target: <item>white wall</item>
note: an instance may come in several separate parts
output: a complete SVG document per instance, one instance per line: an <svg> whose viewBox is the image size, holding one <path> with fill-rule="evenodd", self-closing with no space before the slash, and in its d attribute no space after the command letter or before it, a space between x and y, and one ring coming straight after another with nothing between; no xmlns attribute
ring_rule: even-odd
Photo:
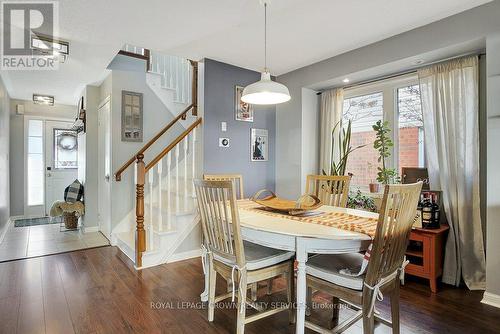
<svg viewBox="0 0 500 334"><path fill-rule="evenodd" d="M487 37L487 73L488 77L487 88L488 101L487 108L488 122L487 145L487 252L486 256L487 260L487 267L486 271L487 279L487 292L495 295L500 298L500 193L500 151L497 146L500 141L500 33Z"/></svg>
<svg viewBox="0 0 500 334"><path fill-rule="evenodd" d="M36 105L31 101L12 99L10 101L10 122L11 126L10 137L10 185L11 189L10 196L10 211L11 216L20 216L24 215L24 191L25 193L24 178L24 122L26 117L33 116L40 117L46 120L54 119L61 120L73 121L76 115L76 106L62 105L47 106L45 105ZM23 105L25 113L22 115L16 115L16 105Z"/></svg>
<svg viewBox="0 0 500 334"><path fill-rule="evenodd" d="M6 229L8 220L10 216L10 197L9 174L9 135L10 131L9 112L10 105L9 104L9 96L1 78L0 79L0 241Z"/></svg>

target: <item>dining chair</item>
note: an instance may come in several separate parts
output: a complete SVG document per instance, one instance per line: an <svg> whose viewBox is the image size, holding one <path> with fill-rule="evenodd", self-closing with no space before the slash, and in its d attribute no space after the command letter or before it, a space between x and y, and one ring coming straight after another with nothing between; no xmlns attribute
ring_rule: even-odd
<svg viewBox="0 0 500 334"><path fill-rule="evenodd" d="M241 174L204 174L203 177L204 180L215 181L232 181L237 195L237 199L243 199L244 197L243 178ZM255 301L257 297L258 286L256 282L251 289L251 298ZM272 293L271 292L272 286L272 279L268 283L268 294ZM231 283L230 278L227 282L227 288L229 292L231 288Z"/></svg>
<svg viewBox="0 0 500 334"><path fill-rule="evenodd" d="M311 194L316 196L321 200L323 204L333 206L342 207L346 207L347 205L351 176L319 175L307 175L306 182L306 194Z"/></svg>
<svg viewBox="0 0 500 334"><path fill-rule="evenodd" d="M244 197L243 178L241 174L204 174L203 177L204 180L219 181L232 181L234 184L237 194L237 199L243 199Z"/></svg>
<svg viewBox="0 0 500 334"><path fill-rule="evenodd" d="M230 297L234 298L236 285L238 289L237 328L236 333L243 334L245 324L284 311L289 310L290 321L294 317L292 305L293 297L294 273L293 260L295 253L270 248L242 240L242 237L233 181L218 181L194 180L200 218L209 260L208 319L211 323L214 319L214 311L215 303ZM256 303L246 297L248 286L263 280L274 278L279 276L285 276L287 283L287 304L264 310ZM215 295L217 274L232 282L232 291L219 296ZM260 312L249 316L245 317L247 304Z"/></svg>
<svg viewBox="0 0 500 334"><path fill-rule="evenodd" d="M329 331L309 321L304 326L320 333L330 332L335 333L341 332L362 318L363 322L363 333L368 334L374 333L374 319L391 327L394 334L400 332L399 317L399 301L400 275L404 261L404 257L410 234L416 215L417 206L422 186L422 181L414 184L394 185L386 185L374 239L369 257L369 261L364 274L357 273L363 264L364 255L359 253L334 255L321 254L310 258L306 264L306 277L307 287L325 292L334 297L334 318L338 321L338 312L341 301L353 307L357 312L352 318L346 320ZM375 313L375 302L383 299L383 294L389 294L391 303L391 321L382 318ZM349 271L355 274L346 273Z"/></svg>

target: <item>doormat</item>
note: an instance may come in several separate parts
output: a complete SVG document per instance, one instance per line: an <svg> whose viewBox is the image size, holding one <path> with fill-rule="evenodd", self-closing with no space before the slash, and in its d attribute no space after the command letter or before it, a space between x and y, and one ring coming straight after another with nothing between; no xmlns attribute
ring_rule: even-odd
<svg viewBox="0 0 500 334"><path fill-rule="evenodd" d="M40 217L38 218L34 218L18 219L14 221L14 227L23 227L40 225L53 224L60 224L62 221L62 217Z"/></svg>

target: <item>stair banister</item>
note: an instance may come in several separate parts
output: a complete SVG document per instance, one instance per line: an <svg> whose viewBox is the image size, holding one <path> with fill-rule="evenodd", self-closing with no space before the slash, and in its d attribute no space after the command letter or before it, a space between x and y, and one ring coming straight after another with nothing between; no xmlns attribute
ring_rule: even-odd
<svg viewBox="0 0 500 334"><path fill-rule="evenodd" d="M142 153L139 153L136 158L137 158L137 166L136 199L136 237L135 244L136 260L135 264L137 268L142 267L142 254L146 249L146 238L144 226L144 193L145 173L146 175L144 160L143 162L144 156Z"/></svg>

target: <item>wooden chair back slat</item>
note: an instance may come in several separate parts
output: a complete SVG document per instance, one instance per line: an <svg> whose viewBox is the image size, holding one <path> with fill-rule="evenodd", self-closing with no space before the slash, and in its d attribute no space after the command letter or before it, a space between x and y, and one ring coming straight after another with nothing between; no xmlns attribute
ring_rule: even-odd
<svg viewBox="0 0 500 334"><path fill-rule="evenodd" d="M370 259L365 280L367 284L372 285L376 284L383 278L393 273L402 265L411 229L415 219L418 202L422 186L422 181L414 184L394 185L386 185L383 199L379 215L379 219L371 253Z"/></svg>
<svg viewBox="0 0 500 334"><path fill-rule="evenodd" d="M317 175L308 175L306 181L306 194L311 194L317 196L321 200L323 204L340 207L346 207L347 205L350 181L350 176L339 176Z"/></svg>
<svg viewBox="0 0 500 334"><path fill-rule="evenodd" d="M203 177L204 180L215 181L231 181L233 182L235 191L238 199L243 199L244 197L243 178L241 174L205 174Z"/></svg>
<svg viewBox="0 0 500 334"><path fill-rule="evenodd" d="M239 219L234 188L234 182L229 180L221 181L194 180L195 189L202 226L203 233L206 245L209 250L241 267L245 265L245 259L240 227Z"/></svg>

